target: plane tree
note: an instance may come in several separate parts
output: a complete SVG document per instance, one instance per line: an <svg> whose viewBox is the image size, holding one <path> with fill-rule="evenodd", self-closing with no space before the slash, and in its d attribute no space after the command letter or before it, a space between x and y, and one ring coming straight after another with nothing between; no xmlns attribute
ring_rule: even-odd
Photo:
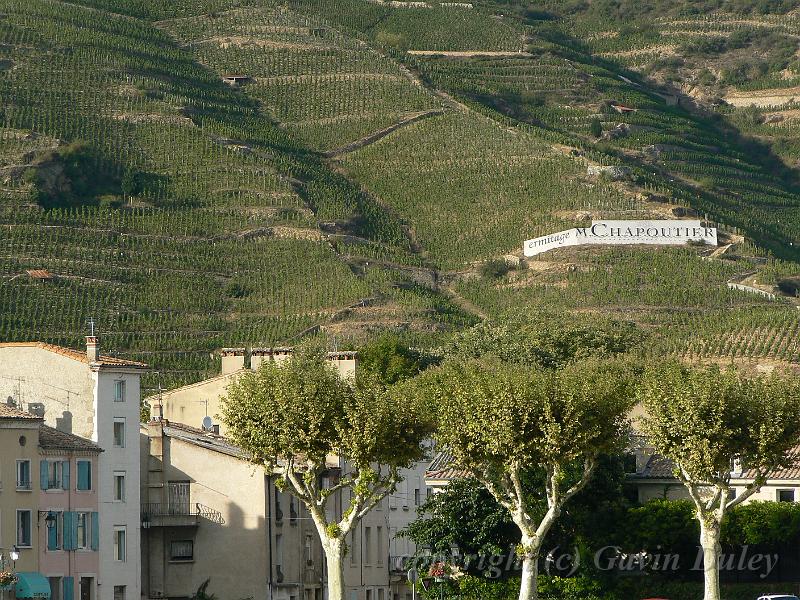
<svg viewBox="0 0 800 600"><path fill-rule="evenodd" d="M437 443L451 454L456 465L480 482L509 514L520 533L521 542L516 552L523 566L519 600L535 600L537 596L538 563L543 542L567 501L586 486L596 467L600 455L613 452L623 444L627 433L627 414L631 406L630 377L621 363L595 360L577 362L557 371L495 361L453 361L425 373L414 382L414 388L438 413ZM532 469L545 471L543 496L547 499L543 516L539 499L524 483L525 474ZM572 478L567 475L577 464L578 475Z"/></svg>
<svg viewBox="0 0 800 600"><path fill-rule="evenodd" d="M673 462L675 475L686 488L695 508L695 515L700 525L700 542L703 552L705 589L704 600L720 600L719 575L720 538L722 525L729 511L759 491L772 471L790 465L790 452L800 441L800 387L797 378L777 375L748 378L732 369L723 371L716 367L696 369L673 363L651 370L639 388L640 399L646 411L641 426L658 452ZM732 471L747 471L752 481L734 497L730 483Z"/></svg>
<svg viewBox="0 0 800 600"><path fill-rule="evenodd" d="M364 516L396 488L401 479L401 469L409 467L424 456L423 442L430 435L424 414L415 403L401 397L372 378L342 379L333 367L327 365L322 352L307 350L296 354L281 364L263 363L257 371L244 374L231 384L222 403L222 415L232 441L245 451L252 462L277 475L279 486L295 495L308 510L319 535L328 568L328 599L345 600L343 560L347 550L347 536ZM350 491L350 503L339 516L328 503L335 495L345 489ZM323 484L323 478L332 473L331 467L343 465L347 466L328 484Z"/></svg>

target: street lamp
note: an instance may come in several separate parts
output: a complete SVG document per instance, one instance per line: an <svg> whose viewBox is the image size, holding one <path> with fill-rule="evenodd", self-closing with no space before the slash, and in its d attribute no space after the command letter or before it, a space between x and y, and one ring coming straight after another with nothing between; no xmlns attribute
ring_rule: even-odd
<svg viewBox="0 0 800 600"><path fill-rule="evenodd" d="M16 545L13 545L10 550L10 552L9 556L13 563L13 568L15 571L15 565L16 561L20 559L20 554L18 549Z"/></svg>

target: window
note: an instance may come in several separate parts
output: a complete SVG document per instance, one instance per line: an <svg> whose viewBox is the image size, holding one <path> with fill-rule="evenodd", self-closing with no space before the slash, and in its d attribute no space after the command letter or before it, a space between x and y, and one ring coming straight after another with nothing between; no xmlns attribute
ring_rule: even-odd
<svg viewBox="0 0 800 600"><path fill-rule="evenodd" d="M89 528L89 513L79 512L75 516L76 521L77 539L76 545L77 549L85 550L89 544L90 535Z"/></svg>
<svg viewBox="0 0 800 600"><path fill-rule="evenodd" d="M382 566L384 561L383 560L384 531L383 527L379 526L376 529L377 558L377 565Z"/></svg>
<svg viewBox="0 0 800 600"><path fill-rule="evenodd" d="M118 586L114 586L113 593L113 600L125 600L126 590L126 586L116 585Z"/></svg>
<svg viewBox="0 0 800 600"><path fill-rule="evenodd" d="M121 562L126 562L126 526L119 526L114 528L114 560Z"/></svg>
<svg viewBox="0 0 800 600"><path fill-rule="evenodd" d="M293 494L289 499L290 524L296 525L298 516L297 507L297 501Z"/></svg>
<svg viewBox="0 0 800 600"><path fill-rule="evenodd" d="M77 487L77 491L90 491L92 488L92 463L88 460L77 460L77 472L78 476Z"/></svg>
<svg viewBox="0 0 800 600"><path fill-rule="evenodd" d="M114 402L125 402L125 381L120 380L114 382Z"/></svg>
<svg viewBox="0 0 800 600"><path fill-rule="evenodd" d="M354 529L351 534L350 555L350 559L351 565L355 566L357 564L358 550L358 542L357 531L358 530Z"/></svg>
<svg viewBox="0 0 800 600"><path fill-rule="evenodd" d="M737 489L734 487L729 488L729 489L727 498L729 502L735 500L737 496Z"/></svg>
<svg viewBox="0 0 800 600"><path fill-rule="evenodd" d="M62 489L62 461L42 461L42 465L47 471L47 485L46 489Z"/></svg>
<svg viewBox="0 0 800 600"><path fill-rule="evenodd" d="M20 547L32 547L32 511L17 509L17 528L16 545Z"/></svg>
<svg viewBox="0 0 800 600"><path fill-rule="evenodd" d="M17 466L17 490L32 490L31 481L31 464L30 460L17 460L16 464Z"/></svg>
<svg viewBox="0 0 800 600"><path fill-rule="evenodd" d="M282 567L283 561L283 535L278 533L275 537L275 564L279 571Z"/></svg>
<svg viewBox="0 0 800 600"><path fill-rule="evenodd" d="M274 490L275 515L275 519L276 523L281 523L283 519L283 512L281 507L281 503L280 492L277 487Z"/></svg>
<svg viewBox="0 0 800 600"><path fill-rule="evenodd" d="M62 549L63 513L51 512L47 514L47 519L53 520L51 524L47 524L46 530L47 534L47 551L56 551Z"/></svg>
<svg viewBox="0 0 800 600"><path fill-rule="evenodd" d="M181 540L179 541L172 541L170 545L170 560L175 561L186 562L193 561L193 540Z"/></svg>
<svg viewBox="0 0 800 600"><path fill-rule="evenodd" d="M81 577L79 584L79 590L80 596L79 600L94 600L94 579L91 577Z"/></svg>
<svg viewBox="0 0 800 600"><path fill-rule="evenodd" d="M61 577L48 577L48 581L50 585L51 594L50 596L50 600L61 600L62 596L62 586L63 586Z"/></svg>
<svg viewBox="0 0 800 600"><path fill-rule="evenodd" d="M313 562L312 547L312 535L305 535L304 553L304 557L307 565L311 566Z"/></svg>
<svg viewBox="0 0 800 600"><path fill-rule="evenodd" d="M367 589L366 592L366 600L373 600L373 592L371 589Z"/></svg>
<svg viewBox="0 0 800 600"><path fill-rule="evenodd" d="M795 494L794 490L790 489L783 490L777 490L777 500L780 502L794 502L795 498Z"/></svg>
<svg viewBox="0 0 800 600"><path fill-rule="evenodd" d="M125 472L114 472L113 477L114 494L113 497L114 501L119 502L125 502Z"/></svg>
<svg viewBox="0 0 800 600"><path fill-rule="evenodd" d="M377 600L385 600L385 593L384 589L380 588L377 591Z"/></svg>
<svg viewBox="0 0 800 600"><path fill-rule="evenodd" d="M115 418L113 425L113 443L114 447L123 448L125 447L125 418Z"/></svg>
<svg viewBox="0 0 800 600"><path fill-rule="evenodd" d="M372 532L371 527L364 527L364 545L363 549L364 553L364 565L372 565Z"/></svg>
<svg viewBox="0 0 800 600"><path fill-rule="evenodd" d="M415 489L414 492L414 502L416 507L420 507L421 501L420 489Z"/></svg>

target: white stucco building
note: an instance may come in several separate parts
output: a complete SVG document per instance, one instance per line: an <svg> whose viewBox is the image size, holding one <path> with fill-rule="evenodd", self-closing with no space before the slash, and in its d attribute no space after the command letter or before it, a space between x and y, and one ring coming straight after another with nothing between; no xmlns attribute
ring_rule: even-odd
<svg viewBox="0 0 800 600"><path fill-rule="evenodd" d="M141 592L140 527L140 454L139 450L140 378L146 368L144 364L100 355L98 337L86 337L86 352L78 351L39 342L0 343L0 401L41 416L47 424L59 430L91 440L104 450L99 458L98 479L99 544L100 564L93 596L85 600L139 600Z"/></svg>

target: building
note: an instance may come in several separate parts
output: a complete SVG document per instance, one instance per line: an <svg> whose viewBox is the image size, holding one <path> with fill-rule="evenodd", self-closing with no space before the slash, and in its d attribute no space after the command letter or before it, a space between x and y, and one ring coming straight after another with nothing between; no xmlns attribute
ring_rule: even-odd
<svg viewBox="0 0 800 600"><path fill-rule="evenodd" d="M212 418L218 431L224 435L224 424L220 423L218 416L220 412L220 400L223 396L228 385L243 373L256 369L265 361L279 363L289 358L292 354L292 348L225 348L221 350L221 374L215 377L146 398L145 402L149 404L153 416L165 418L172 422L181 423L200 428L205 417ZM354 377L358 363L357 352L329 352L327 358L330 364L334 366L343 378Z"/></svg>
<svg viewBox="0 0 800 600"><path fill-rule="evenodd" d="M652 499L682 499L689 498L688 492L683 484L674 476L674 462L657 454L654 453L638 457L639 467L636 472L628 475L628 481L635 487L637 500L642 503ZM755 501L800 502L800 445L790 453L792 464L789 468L777 469L768 475L765 485L745 502ZM731 472L730 483L733 495L741 493L755 480L756 472L734 464Z"/></svg>
<svg viewBox="0 0 800 600"><path fill-rule="evenodd" d="M86 350L82 352L39 342L0 343L0 397L24 410L41 416L46 424L63 433L72 434L93 442L103 450L98 459L97 474L97 500L99 508L99 571L95 580L96 598L83 598L79 600L137 600L141 594L139 486L140 465L138 425L140 412L140 379L147 366L141 363L100 355L98 337L86 337Z"/></svg>
<svg viewBox="0 0 800 600"><path fill-rule="evenodd" d="M98 500L98 479L100 447L89 440L42 425L39 432L40 479L37 483L40 489L39 502L40 527L38 532L39 556L39 572L48 578L51 600L91 600L97 597L97 583L100 571L100 520Z"/></svg>
<svg viewBox="0 0 800 600"><path fill-rule="evenodd" d="M262 473L247 462L241 451L224 439L225 425L219 421L220 402L228 385L237 377L267 361L281 362L291 356L290 348L222 349L222 371L219 376L145 399L156 419L143 427L142 462L142 498L151 514L143 550L147 559L143 565L144 594L149 598L180 598L192 595L205 580L210 578L208 591L219 596L265 598L272 600L322 600L326 580L325 565L317 531L300 502L289 493L275 488L276 477ZM405 600L412 596L405 580L404 559L414 554L414 544L396 534L416 518L416 510L428 495L424 480L426 460L403 472L399 489L373 509L352 532L344 568L348 600ZM343 377L355 377L358 359L355 352L328 353L328 360ZM190 525L179 531L162 524L165 513L175 512L178 504L181 515L189 509ZM328 502L329 518L338 520L348 505L347 491L339 492ZM348 464L339 457L331 457L327 477L332 481L347 473ZM242 553L262 568L254 568L252 578L238 572L231 577ZM174 542L176 551L191 548L191 559L172 560ZM208 517L218 513L219 519Z"/></svg>
<svg viewBox="0 0 800 600"><path fill-rule="evenodd" d="M39 434L42 418L18 410L0 403L0 553L4 557L5 568L13 567L18 573L37 573L39 568L39 538L37 534L39 523L40 490L38 485L40 476L39 449ZM15 564L9 565L9 555L13 546L20 555Z"/></svg>
<svg viewBox="0 0 800 600"><path fill-rule="evenodd" d="M322 550L313 524L303 507L292 497L275 488L275 479L249 463L242 451L212 432L162 420L143 425L142 462L148 469L142 476L143 518L146 527L143 537L143 593L146 598L189 598L208 579L208 592L220 597L280 600L322 600L323 572Z"/></svg>

